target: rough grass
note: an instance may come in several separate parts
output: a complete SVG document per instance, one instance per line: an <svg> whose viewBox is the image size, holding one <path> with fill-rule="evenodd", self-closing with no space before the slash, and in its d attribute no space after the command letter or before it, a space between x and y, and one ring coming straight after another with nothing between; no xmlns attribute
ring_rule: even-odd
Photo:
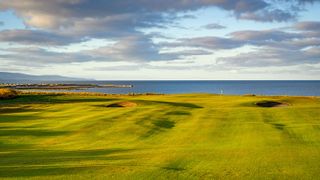
<svg viewBox="0 0 320 180"><path fill-rule="evenodd" d="M225 96L200 94L178 95L140 96L95 96L47 94L38 95L26 94L10 100L0 100L0 179L318 179L320 170L320 102L318 98L306 97L271 97L249 96ZM288 103L290 106L271 108L265 108L257 107L256 102L271 101ZM116 102L134 102L139 106L128 108L109 108L105 106Z"/></svg>
<svg viewBox="0 0 320 180"><path fill-rule="evenodd" d="M16 97L17 96L17 92L15 90L4 88L0 88L0 99L11 99Z"/></svg>

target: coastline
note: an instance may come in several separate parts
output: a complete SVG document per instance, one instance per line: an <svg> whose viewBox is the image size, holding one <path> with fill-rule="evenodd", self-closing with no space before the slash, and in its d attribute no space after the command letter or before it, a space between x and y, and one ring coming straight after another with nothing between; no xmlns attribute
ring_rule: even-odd
<svg viewBox="0 0 320 180"><path fill-rule="evenodd" d="M13 83L3 83L5 84L0 84L0 88L10 88L20 90L66 90L83 90L91 88L132 88L133 86L134 85L116 84L84 84L76 83L71 84L59 83L52 83L48 84L48 83L31 84L29 83L25 84L17 83L19 84Z"/></svg>
<svg viewBox="0 0 320 180"><path fill-rule="evenodd" d="M22 90L17 90L18 94L23 95L68 95L89 96L165 96L194 95L206 95L221 96L225 96L246 97L303 97L316 98L320 98L320 96L316 96L298 95L288 95L282 94L284 95L274 95L254 94L244 94L240 95L238 94L226 94L206 93L178 93L174 94L156 93L152 92L140 93L135 93L119 94L113 93L93 92L79 92L59 91L42 91Z"/></svg>

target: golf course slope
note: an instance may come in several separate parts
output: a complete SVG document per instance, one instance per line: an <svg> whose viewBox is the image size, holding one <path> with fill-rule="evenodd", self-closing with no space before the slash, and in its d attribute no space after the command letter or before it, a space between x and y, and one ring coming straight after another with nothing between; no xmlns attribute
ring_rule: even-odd
<svg viewBox="0 0 320 180"><path fill-rule="evenodd" d="M198 94L131 96L105 96L83 95L25 94L13 99L0 99L0 179L160 179L318 179L320 172L320 101L318 97L225 96L205 94Z"/></svg>

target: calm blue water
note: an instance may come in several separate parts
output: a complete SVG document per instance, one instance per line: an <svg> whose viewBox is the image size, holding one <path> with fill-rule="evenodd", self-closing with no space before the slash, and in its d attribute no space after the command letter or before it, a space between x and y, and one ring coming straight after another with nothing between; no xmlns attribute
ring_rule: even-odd
<svg viewBox="0 0 320 180"><path fill-rule="evenodd" d="M172 94L183 93L211 93L220 94L221 92L224 94L233 94L237 95L246 94L271 95L290 95L313 96L320 96L320 81L85 81L81 82L56 82L59 83L81 83L104 84L116 84L133 85L133 88L95 88L83 90L73 90L73 92L98 92L118 94L137 93L145 93L149 92L156 93Z"/></svg>
<svg viewBox="0 0 320 180"><path fill-rule="evenodd" d="M184 93L212 93L221 94L219 93L228 94L248 94L271 95L290 95L313 96L320 96L320 81L95 81L91 82L81 82L84 83L111 84L120 84L133 85L133 88L102 88L104 89L97 88L82 90L83 91L95 92L112 93L118 94L137 93L144 93L148 92L169 94Z"/></svg>

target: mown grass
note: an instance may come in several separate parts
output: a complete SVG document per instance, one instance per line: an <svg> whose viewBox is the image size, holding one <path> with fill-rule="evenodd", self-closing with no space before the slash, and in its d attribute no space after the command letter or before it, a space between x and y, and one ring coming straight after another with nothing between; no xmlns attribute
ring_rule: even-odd
<svg viewBox="0 0 320 180"><path fill-rule="evenodd" d="M320 102L318 97L273 97L251 96L224 96L204 94L136 96L96 96L49 94L23 94L16 98L8 100L0 100L0 179L125 179L318 179L320 170ZM285 103L289 106L269 108L257 107L256 103L262 101L273 101ZM114 108L106 106L119 102L132 102L138 105L134 107Z"/></svg>

